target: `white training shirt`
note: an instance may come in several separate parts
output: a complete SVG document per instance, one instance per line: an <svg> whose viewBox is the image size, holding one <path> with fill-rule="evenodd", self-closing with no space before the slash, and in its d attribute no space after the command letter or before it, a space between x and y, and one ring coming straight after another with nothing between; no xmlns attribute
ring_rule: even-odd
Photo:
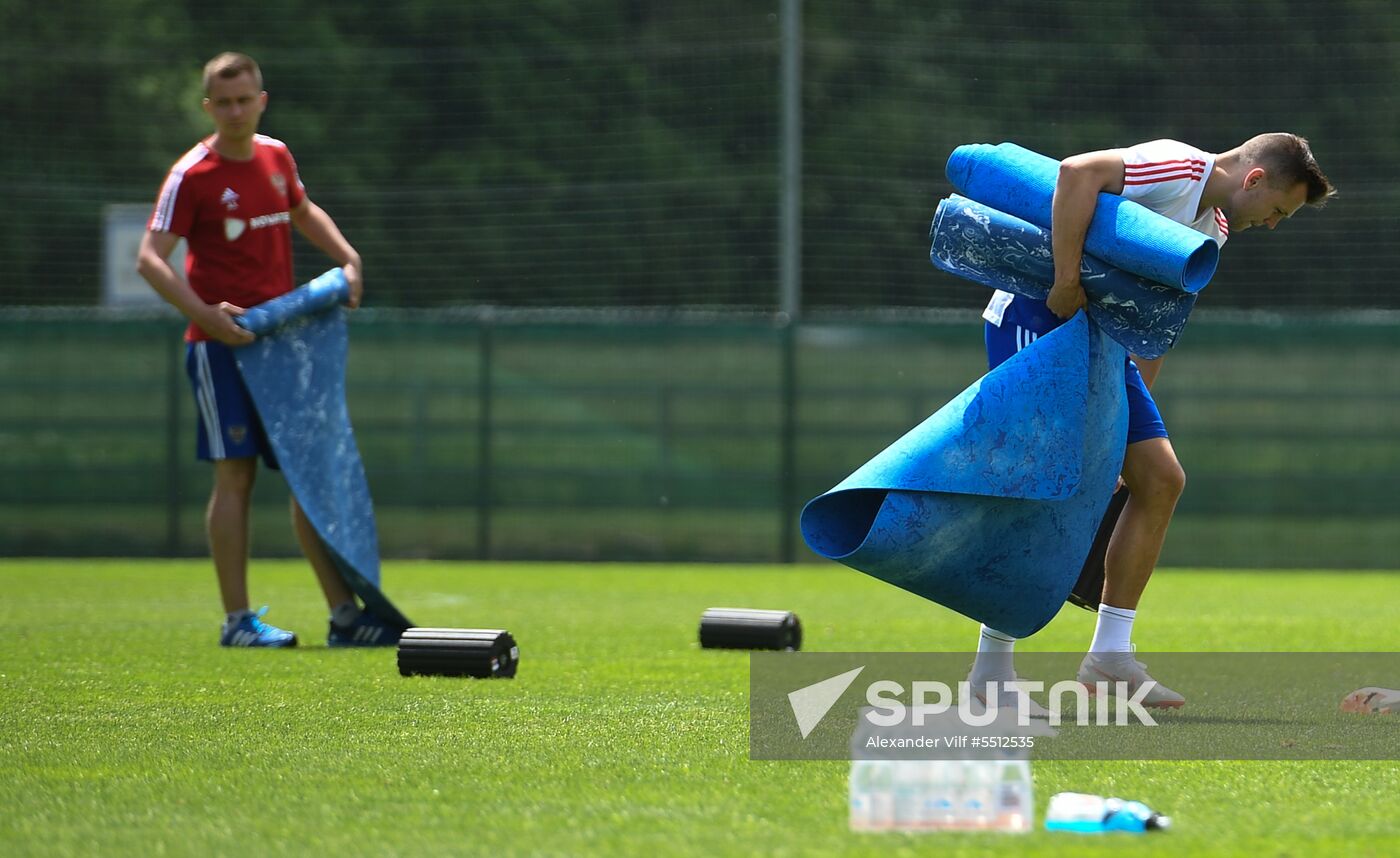
<svg viewBox="0 0 1400 858"><path fill-rule="evenodd" d="M1210 208L1196 216L1204 188L1213 168L1216 156L1175 140L1161 139L1117 150L1124 162L1124 187L1121 195L1179 223L1186 225L1210 237L1223 247L1229 233L1227 218L1219 208ZM1006 309L1015 297L1012 293L997 290L982 317L999 328Z"/></svg>

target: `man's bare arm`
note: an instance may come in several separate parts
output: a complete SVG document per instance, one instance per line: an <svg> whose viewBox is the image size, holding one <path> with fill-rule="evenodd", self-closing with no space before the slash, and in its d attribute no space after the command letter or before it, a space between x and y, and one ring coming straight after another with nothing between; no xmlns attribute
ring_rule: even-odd
<svg viewBox="0 0 1400 858"><path fill-rule="evenodd" d="M360 256L345 238L331 217L308 198L303 198L300 204L291 210L290 215L295 226L313 244L344 268L351 294L348 304L352 309L359 306L363 294L362 265Z"/></svg>
<svg viewBox="0 0 1400 858"><path fill-rule="evenodd" d="M1047 300L1048 307L1060 318L1068 318L1084 306L1086 299L1079 277L1085 237L1096 207L1099 192L1121 193L1124 186L1124 166L1121 155L1116 150L1105 150L1072 156L1061 162L1052 203L1052 244L1055 272L1055 280Z"/></svg>
<svg viewBox="0 0 1400 858"><path fill-rule="evenodd" d="M225 302L217 305L205 304L185 280L169 263L169 258L180 238L169 232L147 231L143 237L138 252L137 271L162 297L214 339L231 346L243 345L253 341L254 335L240 327L233 321L233 317L243 313L243 308Z"/></svg>

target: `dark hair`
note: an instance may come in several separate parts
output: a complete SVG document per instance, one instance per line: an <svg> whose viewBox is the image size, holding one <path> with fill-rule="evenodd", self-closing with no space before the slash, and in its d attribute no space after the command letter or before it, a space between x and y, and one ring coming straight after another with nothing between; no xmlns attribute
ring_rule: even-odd
<svg viewBox="0 0 1400 858"><path fill-rule="evenodd" d="M1258 135L1247 141L1242 147L1245 161L1249 164L1263 168L1269 177L1270 185L1276 188L1288 188L1305 183L1307 190L1306 203L1319 207L1336 194L1336 189L1319 167L1306 138L1290 133L1276 132Z"/></svg>
<svg viewBox="0 0 1400 858"><path fill-rule="evenodd" d="M215 78L224 79L231 79L245 73L250 74L257 89L262 91L263 83L260 68L252 58L244 54L235 52L224 52L207 62L203 72L203 89L207 96Z"/></svg>

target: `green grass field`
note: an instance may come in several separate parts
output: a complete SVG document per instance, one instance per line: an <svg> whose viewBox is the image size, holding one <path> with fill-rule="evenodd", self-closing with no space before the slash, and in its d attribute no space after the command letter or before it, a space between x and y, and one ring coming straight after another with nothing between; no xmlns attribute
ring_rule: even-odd
<svg viewBox="0 0 1400 858"><path fill-rule="evenodd" d="M523 855L527 854L804 855L1400 855L1400 769L1392 762L1038 762L1034 771L1038 818L1051 794L1069 789L1138 798L1175 818L1176 829L1160 835L851 834L846 827L846 763L748 760L748 658L741 653L701 651L694 640L700 611L721 604L789 608L803 617L808 651L964 650L976 640L974 623L867 577L836 567L645 566L389 563L385 583L407 614L423 625L508 627L522 643L521 675L511 682L398 677L392 650L328 651L323 647L325 618L310 573L294 562L260 562L253 572L254 597L273 606L268 620L299 632L304 646L294 651L228 651L216 646L218 616L212 575L205 562L2 561L0 579L0 854ZM1400 604L1393 597L1396 573L1246 573L1164 570L1153 585L1135 636L1143 650L1400 651ZM1092 632L1092 616L1071 607L1022 649L1051 652L1084 648Z"/></svg>

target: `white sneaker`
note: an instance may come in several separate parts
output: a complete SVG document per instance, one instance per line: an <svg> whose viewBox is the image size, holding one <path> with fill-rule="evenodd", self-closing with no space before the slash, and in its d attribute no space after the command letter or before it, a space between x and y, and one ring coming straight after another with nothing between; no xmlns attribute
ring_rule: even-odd
<svg viewBox="0 0 1400 858"><path fill-rule="evenodd" d="M968 677L969 688L975 700L986 710L989 695L988 686L996 684L995 695L998 709L1010 709L1016 712L1021 698L1025 697L1028 716L1034 718L1048 718L1050 713L1023 690L1008 688L1005 683L1018 681L1018 677L1013 673L1010 677L991 679L983 681L976 680L971 673Z"/></svg>
<svg viewBox="0 0 1400 858"><path fill-rule="evenodd" d="M1340 712L1364 714L1400 714L1400 690L1375 687L1366 687L1348 694L1343 700L1340 706Z"/></svg>
<svg viewBox="0 0 1400 858"><path fill-rule="evenodd" d="M1147 672L1144 664L1136 660L1133 653L1119 652L1090 652L1082 660L1076 679L1084 685L1090 696L1095 696L1098 682L1107 682L1111 694L1116 691L1118 682L1125 682L1129 697L1135 695L1139 688L1148 683L1153 683L1141 700L1141 705L1150 708L1179 708L1184 705L1184 697L1152 678Z"/></svg>

